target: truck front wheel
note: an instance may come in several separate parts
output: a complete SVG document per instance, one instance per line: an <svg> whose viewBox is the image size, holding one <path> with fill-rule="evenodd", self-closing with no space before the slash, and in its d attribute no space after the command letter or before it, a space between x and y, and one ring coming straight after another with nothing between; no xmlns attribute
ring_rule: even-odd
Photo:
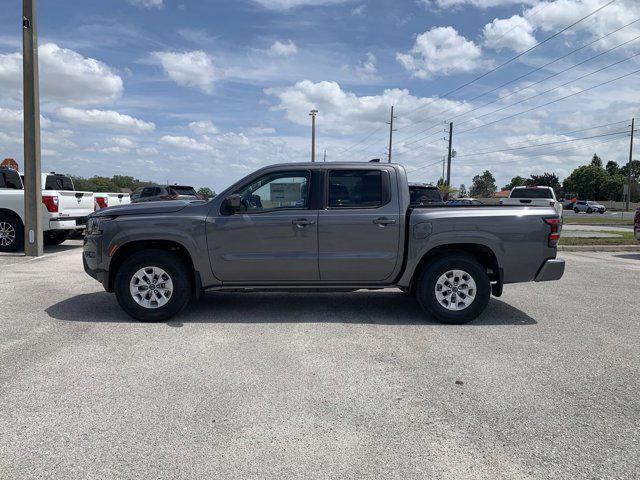
<svg viewBox="0 0 640 480"><path fill-rule="evenodd" d="M160 250L148 250L138 252L131 255L123 262L116 273L115 282L115 292L118 303L125 312L137 320L148 322L157 322L167 320L180 312L188 303L191 297L193 287L189 272L183 261L177 256L168 251Z"/></svg>
<svg viewBox="0 0 640 480"><path fill-rule="evenodd" d="M491 287L490 280L484 267L471 256L464 254L450 254L433 261L423 270L416 289L416 295L420 304L428 314L441 322L449 324L461 324L470 322L479 316L487 306L490 296Z"/></svg>

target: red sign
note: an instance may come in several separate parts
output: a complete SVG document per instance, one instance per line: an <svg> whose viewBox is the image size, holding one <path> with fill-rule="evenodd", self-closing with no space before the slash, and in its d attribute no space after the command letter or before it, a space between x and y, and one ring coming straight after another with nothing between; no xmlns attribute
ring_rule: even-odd
<svg viewBox="0 0 640 480"><path fill-rule="evenodd" d="M11 169L18 171L19 170L19 166L18 164L14 159L10 158L6 158L0 164L0 168L4 168Z"/></svg>

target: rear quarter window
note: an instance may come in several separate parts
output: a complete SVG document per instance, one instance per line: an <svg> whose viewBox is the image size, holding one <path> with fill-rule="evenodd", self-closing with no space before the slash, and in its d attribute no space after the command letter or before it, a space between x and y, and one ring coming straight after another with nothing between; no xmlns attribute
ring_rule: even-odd
<svg viewBox="0 0 640 480"><path fill-rule="evenodd" d="M0 188L15 189L22 189L22 183L20 177L18 173L13 171L4 171L0 173Z"/></svg>

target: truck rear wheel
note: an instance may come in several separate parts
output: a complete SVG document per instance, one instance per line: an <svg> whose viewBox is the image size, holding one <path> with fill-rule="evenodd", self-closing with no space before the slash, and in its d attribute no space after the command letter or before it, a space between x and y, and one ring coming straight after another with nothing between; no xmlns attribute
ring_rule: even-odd
<svg viewBox="0 0 640 480"><path fill-rule="evenodd" d="M188 303L191 297L193 287L189 271L181 259L172 253L162 250L148 250L135 253L127 258L117 271L114 285L116 297L122 309L132 317L138 320L148 322L157 322L167 320L180 312Z"/></svg>
<svg viewBox="0 0 640 480"><path fill-rule="evenodd" d="M52 246L59 245L64 242L68 238L69 232L66 230L50 230L43 233L43 237L44 245Z"/></svg>
<svg viewBox="0 0 640 480"><path fill-rule="evenodd" d="M479 316L487 306L490 296L491 286L489 278L484 267L471 256L463 254L450 254L433 261L423 271L416 289L416 296L420 304L428 314L441 322L449 324L461 324L470 322Z"/></svg>
<svg viewBox="0 0 640 480"><path fill-rule="evenodd" d="M21 220L16 216L4 213L0 213L0 252L15 252L23 249L24 245L24 227Z"/></svg>

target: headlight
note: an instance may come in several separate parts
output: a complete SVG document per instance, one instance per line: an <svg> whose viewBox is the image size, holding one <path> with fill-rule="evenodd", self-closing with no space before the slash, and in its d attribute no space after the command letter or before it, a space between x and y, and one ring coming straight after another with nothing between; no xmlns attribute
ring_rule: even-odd
<svg viewBox="0 0 640 480"><path fill-rule="evenodd" d="M97 217L90 216L87 221L86 234L95 235L102 234L102 230L105 223L110 221L117 217L109 216L95 216Z"/></svg>

